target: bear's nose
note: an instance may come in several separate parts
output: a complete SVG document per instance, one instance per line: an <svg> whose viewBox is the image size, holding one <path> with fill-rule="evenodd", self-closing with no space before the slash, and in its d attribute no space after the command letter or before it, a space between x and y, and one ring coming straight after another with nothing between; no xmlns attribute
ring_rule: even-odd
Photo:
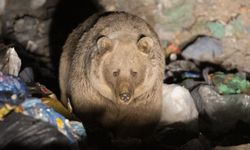
<svg viewBox="0 0 250 150"><path fill-rule="evenodd" d="M119 95L121 100L125 101L123 102L128 102L130 100L131 96L131 94L127 92L123 93L122 93Z"/></svg>

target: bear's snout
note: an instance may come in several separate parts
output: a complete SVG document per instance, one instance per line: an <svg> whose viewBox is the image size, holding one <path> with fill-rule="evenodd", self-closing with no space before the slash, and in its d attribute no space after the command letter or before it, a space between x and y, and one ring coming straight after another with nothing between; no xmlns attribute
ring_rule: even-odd
<svg viewBox="0 0 250 150"><path fill-rule="evenodd" d="M117 96L122 102L126 102L127 103L132 99L133 91L133 86L127 81L120 81L120 84L118 81L118 86L116 90L117 90Z"/></svg>

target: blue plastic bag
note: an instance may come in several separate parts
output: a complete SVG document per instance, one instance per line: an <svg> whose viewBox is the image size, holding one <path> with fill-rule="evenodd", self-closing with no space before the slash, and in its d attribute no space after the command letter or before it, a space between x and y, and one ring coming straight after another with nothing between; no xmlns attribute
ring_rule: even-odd
<svg viewBox="0 0 250 150"><path fill-rule="evenodd" d="M23 114L33 117L37 119L43 120L43 121L47 122L53 126L54 126L68 138L70 143L74 143L76 142L76 138L75 140L72 129L68 119L67 119L63 116L47 106L43 104L41 100L37 98L32 98L25 100L21 105L23 109Z"/></svg>
<svg viewBox="0 0 250 150"><path fill-rule="evenodd" d="M7 103L8 104L13 105L17 105L23 102L25 98L30 96L30 95L27 88L25 84L20 78L14 76L8 75L4 75L1 71L0 74L0 106Z"/></svg>

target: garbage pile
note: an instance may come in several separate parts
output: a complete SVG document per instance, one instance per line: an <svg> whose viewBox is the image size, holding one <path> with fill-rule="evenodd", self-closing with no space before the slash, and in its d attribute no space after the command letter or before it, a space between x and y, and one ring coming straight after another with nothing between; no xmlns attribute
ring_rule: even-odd
<svg viewBox="0 0 250 150"><path fill-rule="evenodd" d="M15 148L22 149L79 149L78 143L86 138L86 132L81 122L76 121L76 118L57 100L56 95L44 86L39 83L34 82L32 70L29 68L24 69L19 75L19 73L21 62L13 47L4 47L3 50L0 50L1 54L0 77L0 128L1 132L0 137L0 149L11 149Z"/></svg>
<svg viewBox="0 0 250 150"><path fill-rule="evenodd" d="M201 36L181 48L174 44L170 44L165 48L167 57L167 63L165 73L165 83L179 85L189 91L196 107L193 107L189 96L184 97L186 104L183 104L181 109L177 99L175 98L180 97L180 92L170 99L174 101L177 101L174 107L176 112L179 107L181 114L175 116L175 123L181 123L188 124L188 120L197 120L198 130L198 135L196 138L199 144L191 144L192 146L188 148L182 148L185 149L194 149L198 148L193 145L202 145L202 148L211 149L219 145L221 145L215 149L229 148L224 146L245 144L250 142L250 135L248 131L250 126L250 121L249 117L250 109L250 90L249 73L238 69L239 68L230 69L221 66L219 61L215 58L224 50L219 40L215 38L206 36ZM197 110L199 115L194 115L187 107ZM178 121L178 117L186 115L186 118L182 117L182 119ZM204 137L206 140L206 144L204 144ZM190 146L190 143L184 146Z"/></svg>

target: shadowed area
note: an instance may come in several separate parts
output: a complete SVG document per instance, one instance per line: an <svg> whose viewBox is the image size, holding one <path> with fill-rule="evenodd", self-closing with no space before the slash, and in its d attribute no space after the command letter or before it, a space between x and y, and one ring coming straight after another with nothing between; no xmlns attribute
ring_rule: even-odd
<svg viewBox="0 0 250 150"><path fill-rule="evenodd" d="M52 19L51 27L50 28L49 41L51 58L55 71L56 76L58 77L58 73L59 61L62 50L62 48L68 36L77 25L81 23L85 20L90 16L98 11L97 5L95 5L92 1L88 0L75 0L74 2L66 0L60 0L58 3ZM59 96L59 85L58 81L54 81L53 86L58 85L53 89L58 89L54 92Z"/></svg>

